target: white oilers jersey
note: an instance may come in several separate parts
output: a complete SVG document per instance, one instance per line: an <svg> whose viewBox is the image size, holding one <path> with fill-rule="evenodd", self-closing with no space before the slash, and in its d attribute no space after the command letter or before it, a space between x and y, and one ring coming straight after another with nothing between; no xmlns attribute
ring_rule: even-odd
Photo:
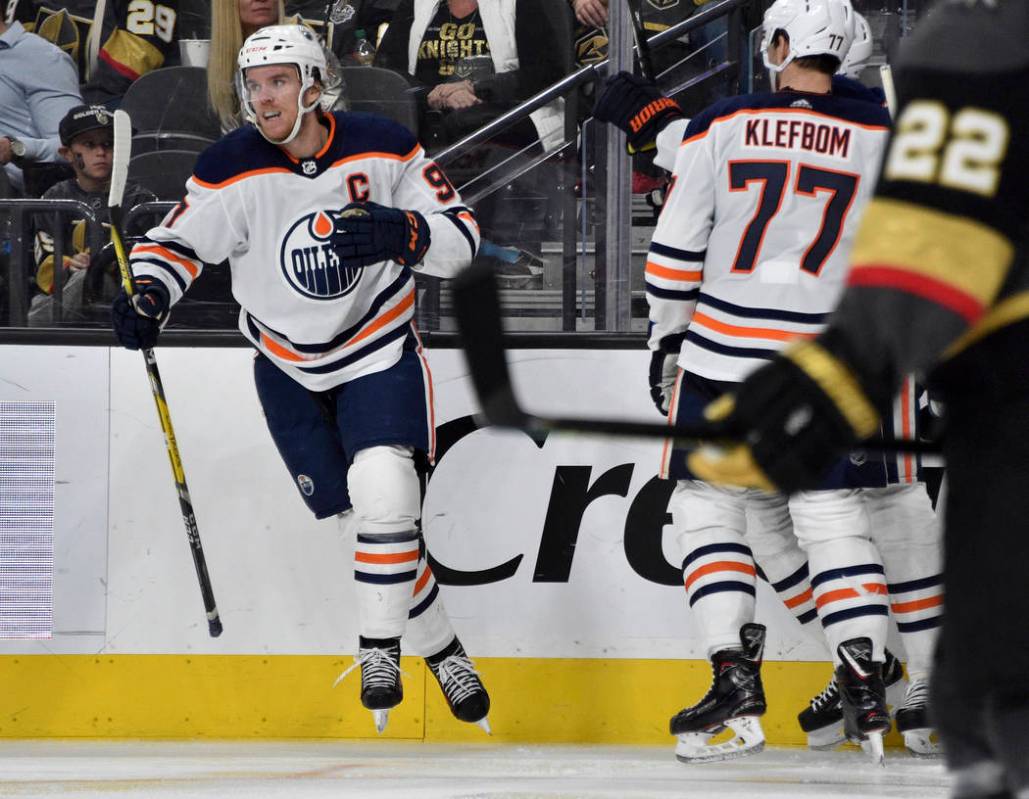
<svg viewBox="0 0 1029 799"><path fill-rule="evenodd" d="M845 286L849 253L861 211L873 191L889 128L888 111L872 102L837 96L786 92L735 97L715 104L690 121L676 155L672 186L654 234L645 274L651 324L650 348L674 352L681 341L680 367L692 373L718 381L739 381L796 338L811 338L823 329Z"/></svg>
<svg viewBox="0 0 1029 799"><path fill-rule="evenodd" d="M431 228L431 245L416 270L448 278L472 262L480 239L476 220L438 166L428 159L410 131L386 119L365 114L339 113L327 116L330 132L326 145L315 157L298 162L249 126L228 134L201 155L183 201L132 250L130 259L135 275L151 275L166 284L175 303L207 264L229 261L233 296L241 306L240 330L258 349L305 387L320 391L393 365L417 336L413 326L416 287L411 270L390 260L362 268L345 268L329 243L336 216L350 201L366 201L422 212Z"/></svg>

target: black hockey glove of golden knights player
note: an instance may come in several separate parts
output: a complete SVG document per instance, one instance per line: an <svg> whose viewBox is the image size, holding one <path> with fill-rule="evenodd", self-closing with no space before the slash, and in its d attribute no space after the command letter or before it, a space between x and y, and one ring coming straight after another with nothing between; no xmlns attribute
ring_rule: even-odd
<svg viewBox="0 0 1029 799"><path fill-rule="evenodd" d="M873 435L878 429L878 414L848 367L817 342L806 342L789 349L746 379L735 393L722 396L707 406L705 416L717 428L717 434L742 442L721 448L705 447L688 455L689 470L703 481L787 492L817 488L836 461L858 442Z"/></svg>
<svg viewBox="0 0 1029 799"><path fill-rule="evenodd" d="M592 111L596 119L613 124L627 134L626 150L631 154L655 149L657 136L669 122L685 116L677 102L665 96L652 82L627 72L622 71L606 79Z"/></svg>
<svg viewBox="0 0 1029 799"><path fill-rule="evenodd" d="M147 349L154 347L161 329L168 316L170 301L170 295L165 285L155 278L140 276L135 279L136 292L132 297L128 296L123 288L112 303L112 321L114 333L122 346L130 350Z"/></svg>
<svg viewBox="0 0 1029 799"><path fill-rule="evenodd" d="M405 266L412 267L421 261L430 246L430 228L423 215L416 211L391 208L372 202L355 202L347 205L339 215L331 240L334 249L344 267L364 267L387 260L392 260Z"/></svg>

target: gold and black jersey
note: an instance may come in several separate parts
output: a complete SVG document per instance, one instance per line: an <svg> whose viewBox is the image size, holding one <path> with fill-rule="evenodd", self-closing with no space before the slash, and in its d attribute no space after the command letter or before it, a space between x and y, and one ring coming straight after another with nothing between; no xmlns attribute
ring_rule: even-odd
<svg viewBox="0 0 1029 799"><path fill-rule="evenodd" d="M999 334L1014 325L1029 327L1029 267L1016 253L1025 246L1029 217L1029 158L1025 144L1029 131L1029 4L946 2L922 22L898 69L899 112L874 199L866 209L854 249L848 288L833 324L832 341L857 368L881 402L901 374L926 371L943 361L942 374L960 357L967 382L970 368L984 380L1004 382L1012 367L1025 371L1029 345L1022 345L1022 355L1008 352L1013 336Z"/></svg>

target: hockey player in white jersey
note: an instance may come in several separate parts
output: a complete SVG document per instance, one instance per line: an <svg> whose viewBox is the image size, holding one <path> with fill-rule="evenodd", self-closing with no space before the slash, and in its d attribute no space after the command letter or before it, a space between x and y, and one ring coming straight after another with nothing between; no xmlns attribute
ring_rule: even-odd
<svg viewBox="0 0 1029 799"><path fill-rule="evenodd" d="M939 527L921 477L922 465L918 457L898 456L879 462L887 485L862 490L871 519L871 534L884 563L892 609L908 658L908 690L896 713L897 726L912 753L923 755L939 753L927 719L927 678L942 609ZM630 153L657 148L655 163L672 170L688 122L682 109L649 82L623 71L608 79L593 111L598 119L613 123L625 132ZM750 513L746 538L759 570L814 641L823 642L825 638L811 628L817 619L806 555L798 548L787 513L779 517ZM834 678L798 716L813 748L833 747L844 739L838 687ZM869 89L851 78L861 72L872 53L873 44L867 20L855 12L856 38L832 84L833 95L884 105L882 90ZM895 401L889 432L900 438L918 435L919 407L914 381L907 380ZM884 671L885 684L901 690L902 668L887 650ZM658 405L662 404L661 372L652 376L652 392ZM656 356L655 365L660 367L665 359Z"/></svg>
<svg viewBox="0 0 1029 799"><path fill-rule="evenodd" d="M667 403L672 420L695 422L709 400L746 376L791 339L809 337L821 330L844 285L845 254L856 223L850 213L869 197L888 132L888 115L876 106L831 95L831 80L853 40L853 13L844 0L777 0L765 15L764 58L777 83L775 92L723 100L691 119L676 156L672 188L654 235L645 272L651 322L650 345L656 356L651 384ZM843 460L821 490L791 496L726 489L691 478L682 453L666 447L661 473L679 481L670 505L682 553L688 601L712 661L716 680L705 699L673 717L670 730L679 737L677 755L689 761L754 751L764 742L758 719L766 707L759 677L764 628L754 624L755 562L745 537L748 514L774 529L788 506L794 532L808 559L813 597L836 663L848 737L865 744L876 758L882 758L882 734L890 725L882 676L888 600L883 565L870 538L869 517L857 489L862 483L861 468ZM727 725L738 737L716 747L705 747L706 739Z"/></svg>
<svg viewBox="0 0 1029 799"><path fill-rule="evenodd" d="M357 113L324 113L319 103L331 77L323 50L311 32L300 25L267 26L247 39L239 55L239 92L249 125L223 137L200 156L182 202L130 252L139 293L117 298L113 307L114 329L123 346L152 347L169 312L207 264L229 261L233 295L241 306L240 329L256 348L255 382L270 432L303 499L319 519L353 511L357 528L354 569L357 590L362 703L373 712L380 733L403 694L399 666L401 637L426 659L456 717L485 726L490 699L442 609L419 529L421 510L419 462L433 458L434 428L431 376L413 320L415 297L413 270L448 278L472 262L480 239L475 219L438 166L428 159L410 131L386 119Z"/></svg>

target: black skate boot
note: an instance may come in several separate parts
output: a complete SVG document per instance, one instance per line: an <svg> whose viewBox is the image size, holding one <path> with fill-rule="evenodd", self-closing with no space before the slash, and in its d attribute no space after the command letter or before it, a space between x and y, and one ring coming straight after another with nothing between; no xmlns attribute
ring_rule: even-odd
<svg viewBox="0 0 1029 799"><path fill-rule="evenodd" d="M676 758L685 763L720 761L760 752L764 746L764 735L758 717L767 712L760 672L766 628L762 625L747 623L740 630L742 648L717 651L712 657L713 683L705 697L698 703L677 713L670 721L670 732L677 737ZM709 746L708 741L727 727L737 735L729 741Z"/></svg>
<svg viewBox="0 0 1029 799"><path fill-rule="evenodd" d="M377 732L381 734L387 725L389 710L399 704L403 697L403 690L400 675L400 642L399 638L385 639L370 639L362 636L354 664L345 670L336 680L334 687L356 668L361 667L361 701L363 706L372 711Z"/></svg>
<svg viewBox="0 0 1029 799"><path fill-rule="evenodd" d="M837 648L841 663L836 669L836 679L840 692L845 734L848 740L861 746L880 765L884 765L883 735L890 730L891 722L886 702L886 690L882 675L883 665L872 660L872 643L869 638L861 637L844 642Z"/></svg>
<svg viewBox="0 0 1029 799"><path fill-rule="evenodd" d="M906 747L911 754L917 757L938 757L943 754L936 734L928 718L929 690L928 682L923 679L910 680L904 700L896 710L895 719L897 730L903 736Z"/></svg>
<svg viewBox="0 0 1029 799"><path fill-rule="evenodd" d="M802 730L806 733L809 748L817 750L831 749L847 740L843 728L843 714L840 705L839 691L834 674L823 691L813 697L808 706L798 714L798 721ZM901 663L890 651L886 649L883 670L883 678L887 689L888 697L899 690L903 675Z"/></svg>
<svg viewBox="0 0 1029 799"><path fill-rule="evenodd" d="M487 717L490 706L489 696L473 663L468 657L460 641L455 637L449 645L436 654L425 658L430 670L436 678L454 716L461 721L478 724L488 734L492 734Z"/></svg>

